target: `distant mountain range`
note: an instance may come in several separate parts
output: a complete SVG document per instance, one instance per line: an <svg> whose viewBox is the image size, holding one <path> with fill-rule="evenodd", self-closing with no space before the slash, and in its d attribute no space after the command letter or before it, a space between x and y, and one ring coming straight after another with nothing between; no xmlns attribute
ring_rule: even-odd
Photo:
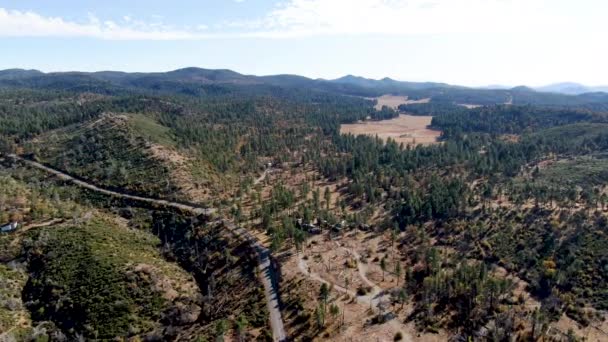
<svg viewBox="0 0 608 342"><path fill-rule="evenodd" d="M562 82L534 88L528 88L539 92L552 93L564 94L569 95L579 95L587 93L591 93L602 92L608 93L608 86L586 86L582 84L571 82ZM481 87L481 89L513 89L512 87L501 85L488 85L490 86Z"/></svg>
<svg viewBox="0 0 608 342"><path fill-rule="evenodd" d="M423 82L411 82L399 81L386 77L382 79L378 80L361 77L359 76L348 75L346 76L332 80L330 82L354 85L366 88L374 88L379 86L392 87L405 87L413 89L424 89L442 87L454 87L450 85L445 83Z"/></svg>
<svg viewBox="0 0 608 342"><path fill-rule="evenodd" d="M558 83L536 88L537 91L559 93L573 95L577 95L586 93L599 92L604 92L608 93L608 86L601 86L591 87L583 85L578 83L568 82Z"/></svg>
<svg viewBox="0 0 608 342"><path fill-rule="evenodd" d="M120 94L126 91L144 93L178 94L192 96L200 96L211 94L234 93L234 91L262 94L301 96L307 93L322 92L353 96L374 97L386 94L395 94L406 95L413 99L431 98L437 102L484 105L501 104L524 104L555 106L581 106L597 109L608 108L608 87L587 87L573 83L563 83L537 88L521 86L511 88L498 85L480 88L467 87L434 82L408 82L385 78L378 80L351 75L332 80L314 79L290 74L262 76L248 75L225 69L208 69L190 67L167 72L133 73L114 71L86 72L56 72L46 73L36 70L12 69L0 70L0 88L53 90L107 94Z"/></svg>
<svg viewBox="0 0 608 342"><path fill-rule="evenodd" d="M35 82L49 83L53 80L65 82L81 82L88 79L92 82L109 82L115 85L131 87L138 87L170 82L182 83L194 83L204 85L219 85L223 84L244 85L258 85L262 84L286 87L301 87L322 88L347 92L361 90L368 93L372 89L390 92L406 89L425 89L451 86L444 83L420 82L406 82L398 81L388 78L377 80L350 75L333 80L311 79L303 76L284 74L280 75L258 76L241 74L231 70L223 69L206 69L190 67L167 72L155 72L145 73L137 72L131 73L115 71L85 72L58 72L44 73L37 70L9 69L0 71L0 85L14 85L24 82L28 83Z"/></svg>

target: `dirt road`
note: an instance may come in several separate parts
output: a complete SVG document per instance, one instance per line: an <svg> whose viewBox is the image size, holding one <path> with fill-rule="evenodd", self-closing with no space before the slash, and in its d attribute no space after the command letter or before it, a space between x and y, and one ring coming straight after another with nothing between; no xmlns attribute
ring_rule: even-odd
<svg viewBox="0 0 608 342"><path fill-rule="evenodd" d="M273 334L274 341L286 341L286 335L279 305L278 284L274 269L271 264L270 255L270 251L265 247L251 234L246 230L226 220L222 220L226 228L230 230L234 235L249 243L257 255L258 263L260 270L260 280L264 286L267 304L270 315L270 323ZM202 208L186 204L174 202L166 200L150 198L122 193L101 188L95 185L75 178L63 172L46 166L40 163L22 158L11 153L8 157L20 161L29 166L45 171L58 177L63 180L84 188L111 196L122 198L174 208L185 211L191 212L197 215L210 215L218 211L214 208ZM266 175L266 171L259 180L261 181Z"/></svg>

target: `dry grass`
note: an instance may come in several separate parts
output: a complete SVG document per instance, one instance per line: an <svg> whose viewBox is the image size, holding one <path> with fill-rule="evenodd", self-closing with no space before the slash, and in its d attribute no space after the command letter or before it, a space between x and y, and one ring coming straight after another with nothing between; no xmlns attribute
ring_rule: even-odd
<svg viewBox="0 0 608 342"><path fill-rule="evenodd" d="M172 182L177 185L180 191L188 200L200 202L208 201L214 197L214 183L218 184L212 180L196 180L192 172L193 162L192 158L178 152L173 148L158 144L150 144L149 151L154 158L168 167ZM211 177L211 173L206 173Z"/></svg>
<svg viewBox="0 0 608 342"><path fill-rule="evenodd" d="M423 116L401 115L398 117L390 120L376 121L369 121L352 124L345 124L341 126L340 133L350 133L356 135L364 135L377 136L384 140L391 138L398 143L417 145L427 145L436 143L441 133L440 131L427 128L432 122L432 116Z"/></svg>
<svg viewBox="0 0 608 342"><path fill-rule="evenodd" d="M594 322L588 326L582 326L578 323L564 314L563 314L557 322L551 325L551 327L556 329L564 334L571 330L578 336L583 336L586 341L604 341L608 340L608 318L600 322Z"/></svg>
<svg viewBox="0 0 608 342"><path fill-rule="evenodd" d="M428 98L417 100L409 100L408 96L383 95L383 96L375 98L370 98L378 101L375 107L377 110L381 110L383 106L386 106L393 109L397 110L399 105L404 104L408 104L427 103L431 100Z"/></svg>
<svg viewBox="0 0 608 342"><path fill-rule="evenodd" d="M460 104L460 103L456 105L464 107L468 109L473 109L478 108L483 106L484 105L470 104Z"/></svg>

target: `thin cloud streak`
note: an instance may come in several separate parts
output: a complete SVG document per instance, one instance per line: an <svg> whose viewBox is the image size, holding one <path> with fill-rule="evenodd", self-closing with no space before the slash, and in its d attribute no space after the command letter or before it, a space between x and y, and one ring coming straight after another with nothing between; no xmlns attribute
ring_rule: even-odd
<svg viewBox="0 0 608 342"><path fill-rule="evenodd" d="M216 35L199 32L195 30L177 30L162 24L149 24L139 21L135 21L131 17L123 18L124 23L117 23L113 21L102 21L90 14L86 23L79 23L66 20L60 17L46 17L33 12L25 12L0 8L0 36L7 37L83 37L110 40L192 40L212 38Z"/></svg>

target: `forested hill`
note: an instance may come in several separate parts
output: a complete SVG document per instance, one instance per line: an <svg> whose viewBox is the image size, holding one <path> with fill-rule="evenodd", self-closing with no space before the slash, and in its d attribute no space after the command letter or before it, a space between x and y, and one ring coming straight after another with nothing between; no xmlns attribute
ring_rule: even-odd
<svg viewBox="0 0 608 342"><path fill-rule="evenodd" d="M167 72L139 73L130 73L113 71L91 72L69 72L45 73L35 70L12 69L0 71L0 88L32 88L48 90L77 91L85 91L104 94L118 94L126 91L197 96L211 94L232 92L236 90L250 92L274 92L277 88L298 89L349 95L372 97L390 93L404 95L414 99L430 98L434 101L467 104L488 105L505 103L562 106L584 106L596 109L606 109L608 101L608 94L599 92L574 95L540 92L528 87L518 87L510 89L480 89L429 82L408 82L398 81L388 78L377 80L350 75L333 80L313 79L295 75L278 75L262 76L246 75L227 69L206 69L190 67Z"/></svg>
<svg viewBox="0 0 608 342"><path fill-rule="evenodd" d="M360 262L382 274L381 288L393 302L412 307L406 318L421 332L444 331L455 340L472 340L494 325L495 341L518 335L520 340L540 340L541 327L567 318L583 325L602 324L608 304L608 145L607 94L595 93L576 96L540 93L524 87L505 90L482 90L438 84L410 84L387 79L376 81L351 76L329 82L290 75L256 77L230 71L188 68L165 73L42 73L30 70L0 71L0 154L16 153L96 185L122 193L208 205L218 209L217 213L265 237L274 252L314 248L312 233L321 229L334 238L357 244L358 235L366 236L360 251L368 249L370 239L388 239L366 257L330 269L347 272ZM103 198L5 160L0 166L0 221L18 220L49 227L26 235L0 235L0 246L12 247L5 259L24 262L23 272L13 276L10 296L24 305L0 305L0 328L13 325L25 314L34 326L46 321L48 332L72 337L168 340L165 336L222 337L230 320L236 336L265 336L266 310L248 251L216 222ZM431 101L403 106L400 110L419 115L433 115L432 127L442 131L442 142L428 145L400 144L391 139L339 133L341 124L396 118L400 113L387 107L377 109L371 96L390 92ZM325 334L325 298L294 292L308 285L296 277L280 286L289 335L319 338ZM152 280L192 284L184 296L167 296ZM384 282L386 263L391 263L397 281ZM380 314L352 324L384 320L387 315ZM287 282L291 265L279 258ZM96 299L91 293L107 293L105 302ZM405 322L405 311L391 320ZM350 304L328 310L350 310ZM469 110L464 104L485 104ZM177 260L180 270L166 265ZM366 288L356 288L357 293L370 294Z"/></svg>

